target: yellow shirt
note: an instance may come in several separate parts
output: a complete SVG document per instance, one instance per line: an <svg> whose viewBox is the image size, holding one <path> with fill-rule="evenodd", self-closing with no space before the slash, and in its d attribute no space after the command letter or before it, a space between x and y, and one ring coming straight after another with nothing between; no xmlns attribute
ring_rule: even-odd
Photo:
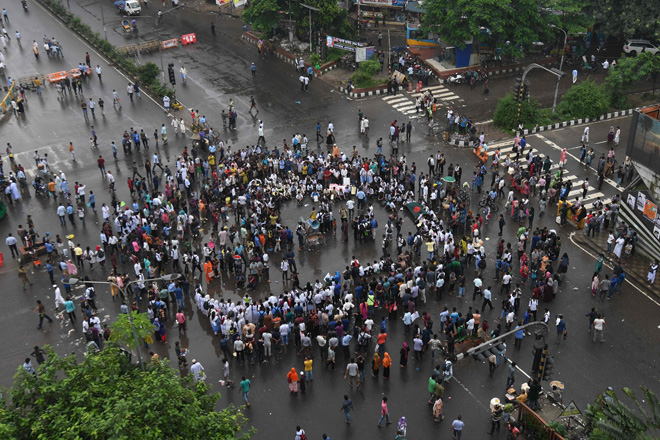
<svg viewBox="0 0 660 440"><path fill-rule="evenodd" d="M74 252L76 256L79 256L83 254L83 250L79 247L75 247L77 248L74 248Z"/></svg>
<svg viewBox="0 0 660 440"><path fill-rule="evenodd" d="M430 241L426 243L427 247L427 251L429 252L433 252L434 250L434 242L432 241Z"/></svg>
<svg viewBox="0 0 660 440"><path fill-rule="evenodd" d="M312 371L312 367L313 361L312 359L309 359L304 361L304 369L307 373L307 371Z"/></svg>

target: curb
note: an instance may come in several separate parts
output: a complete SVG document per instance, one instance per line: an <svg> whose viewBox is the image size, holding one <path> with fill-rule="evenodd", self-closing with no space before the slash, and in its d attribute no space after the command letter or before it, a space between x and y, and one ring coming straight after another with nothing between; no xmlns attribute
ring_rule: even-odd
<svg viewBox="0 0 660 440"><path fill-rule="evenodd" d="M639 109L631 109L633 108L609 113L593 118L589 118L566 121L556 123L545 126L538 126L532 129L524 129L522 132L523 135L533 134L577 125L586 124L593 122L597 122L620 117L632 115L634 111Z"/></svg>
<svg viewBox="0 0 660 440"><path fill-rule="evenodd" d="M295 65L294 59L296 56L287 51L282 50L284 49L276 48L274 55L281 60L288 64ZM324 74L336 68L336 61L332 61L323 65L322 65L320 69L313 68L314 71L313 76L319 78ZM258 38L248 31L244 31L242 35L241 34L241 39L252 45L257 46L258 42ZM307 62L303 63L307 67L311 67L311 64Z"/></svg>
<svg viewBox="0 0 660 440"><path fill-rule="evenodd" d="M660 295L657 291L657 289L650 289L647 282L646 275L641 273L641 275L637 272L631 270L626 266L625 261L622 260L622 266L623 266L627 281L634 286L645 286L648 293L652 294L656 298L660 298ZM597 255L602 253L607 254L606 249L594 244L592 240L586 239L578 233L574 233L572 236L572 241L576 243ZM605 264L610 265L614 263L613 259L606 255Z"/></svg>
<svg viewBox="0 0 660 440"><path fill-rule="evenodd" d="M374 89L357 89L353 88L350 92L342 84L337 88L339 88L340 92L345 94L351 97L356 99L386 94L387 90L387 85L380 86ZM359 91L352 91L357 90Z"/></svg>

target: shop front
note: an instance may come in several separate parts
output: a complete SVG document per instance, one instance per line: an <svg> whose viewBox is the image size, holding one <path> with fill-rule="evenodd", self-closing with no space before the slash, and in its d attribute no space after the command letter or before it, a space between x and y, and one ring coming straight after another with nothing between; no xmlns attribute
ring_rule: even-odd
<svg viewBox="0 0 660 440"><path fill-rule="evenodd" d="M398 24L403 25L405 21L405 14L403 10L405 4L405 0L356 0L356 18L364 24L368 26L376 26L386 24Z"/></svg>

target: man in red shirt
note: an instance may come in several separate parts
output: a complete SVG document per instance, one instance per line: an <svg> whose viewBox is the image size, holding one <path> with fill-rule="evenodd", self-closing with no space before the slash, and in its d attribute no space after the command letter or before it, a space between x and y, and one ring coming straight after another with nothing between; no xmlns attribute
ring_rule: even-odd
<svg viewBox="0 0 660 440"><path fill-rule="evenodd" d="M98 166L104 178L106 174L105 165L105 161L100 154L99 157L97 161L98 165Z"/></svg>

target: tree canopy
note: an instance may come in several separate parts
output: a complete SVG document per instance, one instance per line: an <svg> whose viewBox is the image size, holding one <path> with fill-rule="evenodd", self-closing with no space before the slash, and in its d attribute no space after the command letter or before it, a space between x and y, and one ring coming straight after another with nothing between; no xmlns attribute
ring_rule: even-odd
<svg viewBox="0 0 660 440"><path fill-rule="evenodd" d="M210 393L207 385L202 382L193 383L190 377L183 378L165 362L153 364L144 372L130 363L117 347L110 346L99 352L88 354L84 361L77 363L73 356L60 357L49 347L44 347L47 353L47 361L38 368L36 377L19 367L8 399L4 393L0 405L0 436L4 439L115 439L145 440L176 439L249 439L253 430L245 431L246 419L236 407L230 406L218 413L214 409L220 393Z"/></svg>
<svg viewBox="0 0 660 440"><path fill-rule="evenodd" d="M425 13L422 18L424 29L438 35L441 40L449 44L464 48L466 41L472 38L480 42L487 42L492 47L501 47L505 53L515 53L530 47L534 41L549 41L557 31L549 26L553 24L573 32L586 29L586 18L581 13L586 4L577 0L562 0L558 1L542 0L425 0L424 5ZM557 7L563 7L562 14L554 13ZM504 44L509 41L509 45Z"/></svg>
<svg viewBox="0 0 660 440"><path fill-rule="evenodd" d="M627 37L660 38L660 6L660 2L644 0L592 0L593 16L603 31L608 34Z"/></svg>

